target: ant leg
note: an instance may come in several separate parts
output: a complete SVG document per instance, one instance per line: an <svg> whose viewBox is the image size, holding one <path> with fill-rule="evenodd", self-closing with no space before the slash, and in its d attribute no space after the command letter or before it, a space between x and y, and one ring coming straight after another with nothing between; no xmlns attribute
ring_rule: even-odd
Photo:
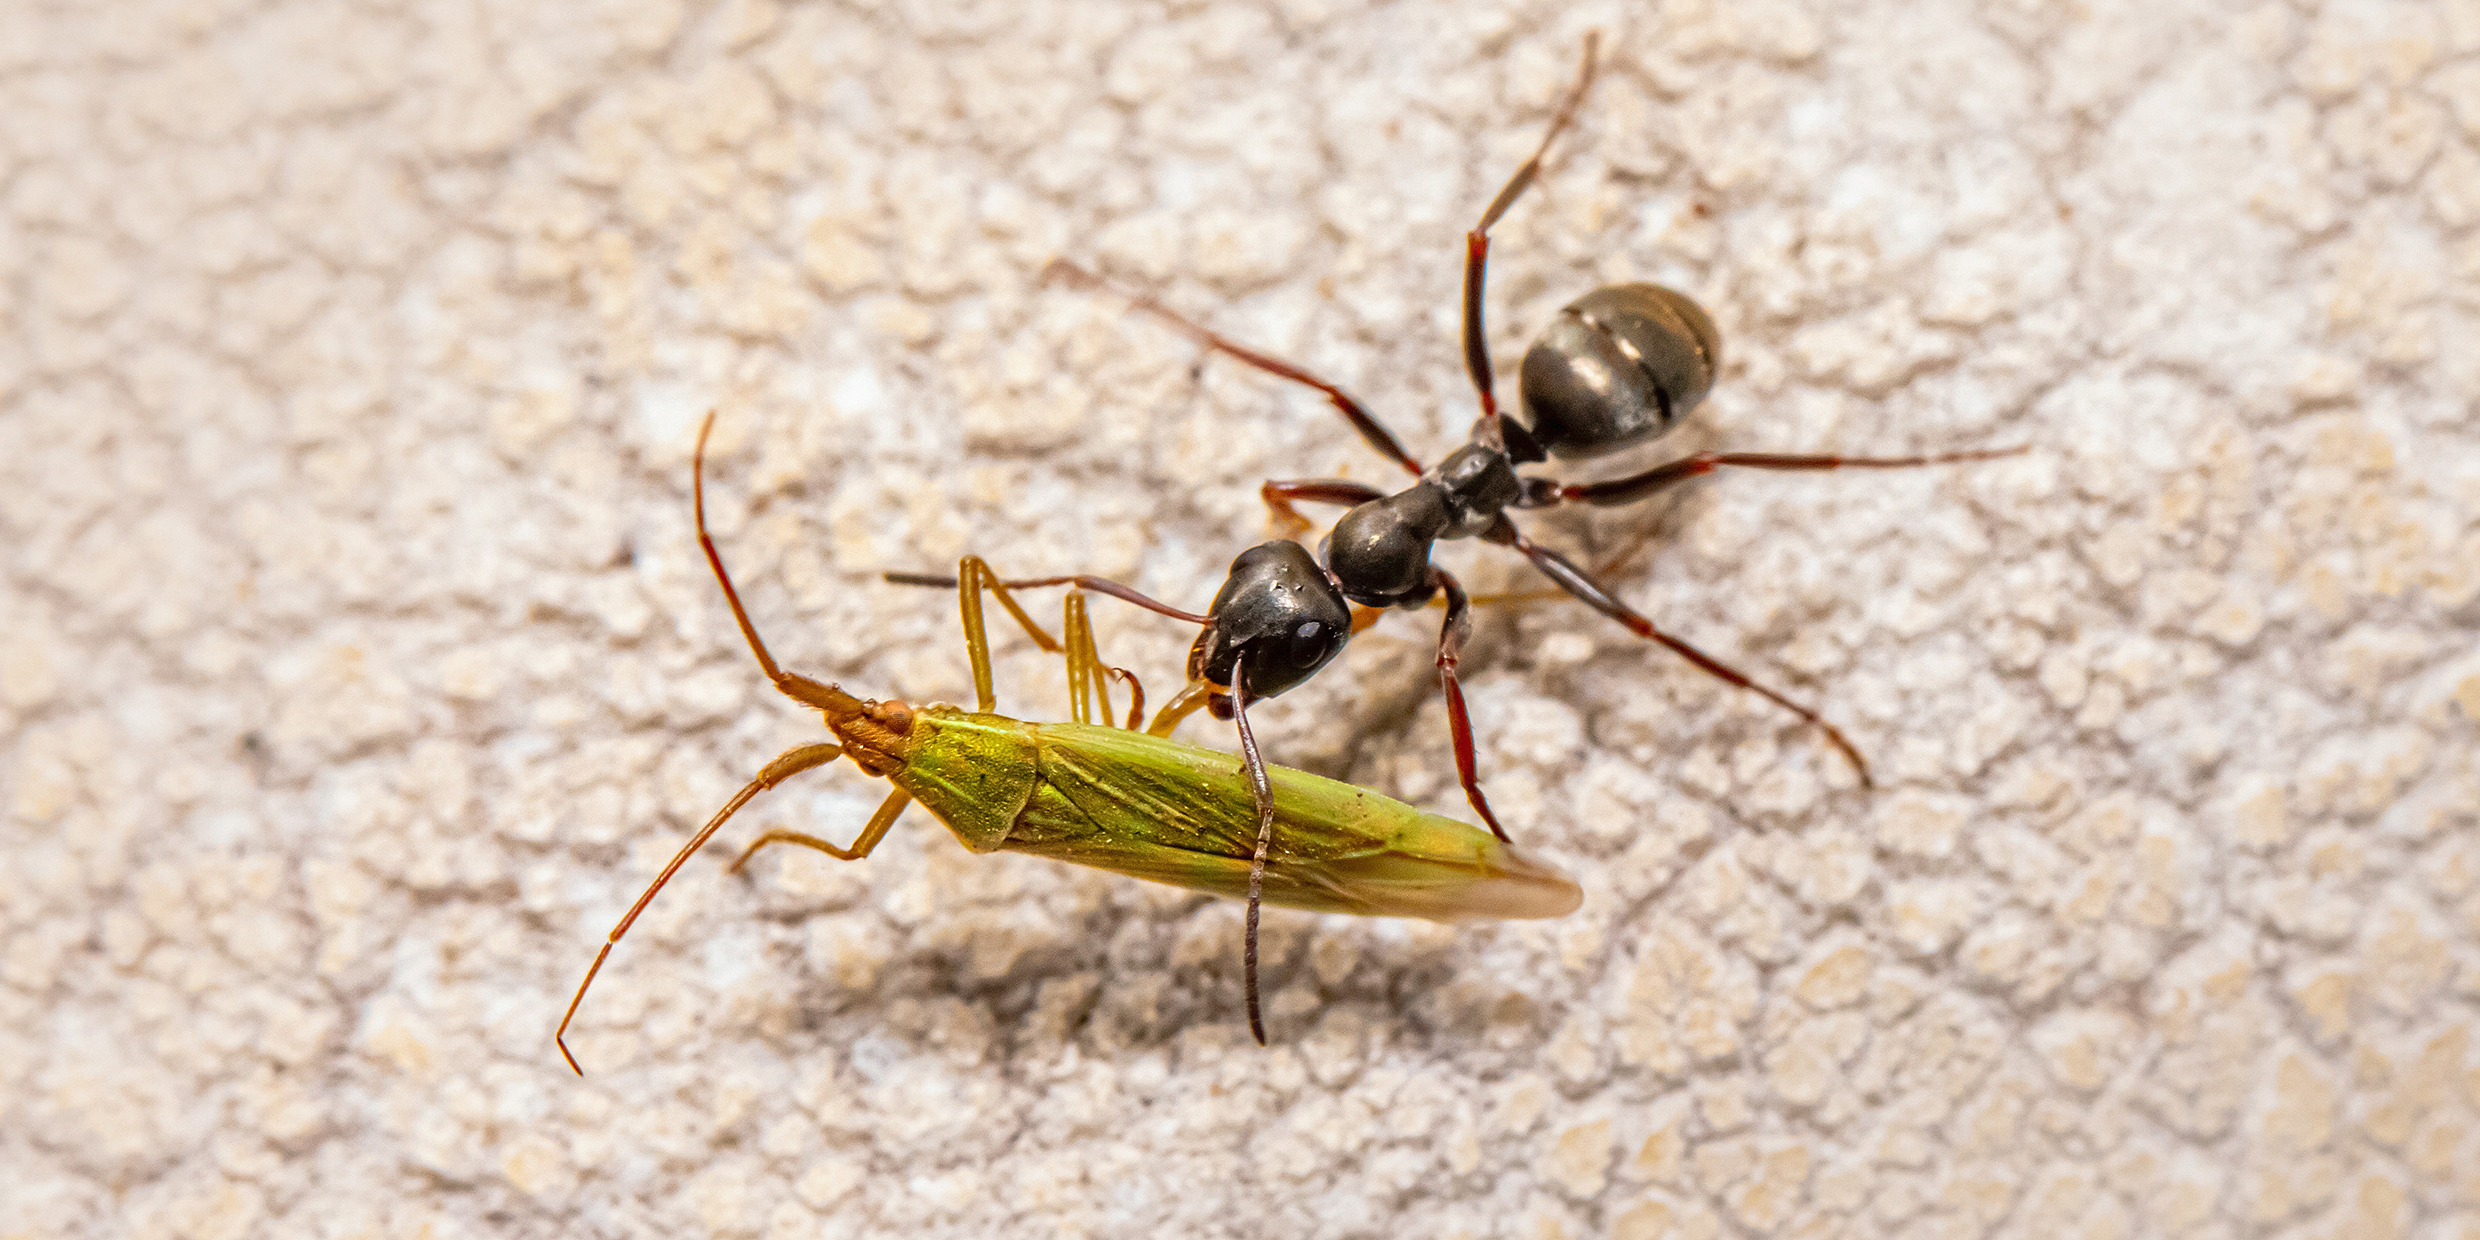
<svg viewBox="0 0 2480 1240"><path fill-rule="evenodd" d="M1446 617L1441 628L1436 662L1449 714L1454 756L1460 781L1471 807L1502 843L1510 839L1491 810L1478 782L1476 754L1470 719L1457 674L1459 652L1471 633L1469 601L1461 585L1447 571L1432 569L1433 579L1445 596Z"/></svg>
<svg viewBox="0 0 2480 1240"><path fill-rule="evenodd" d="M804 833L787 830L770 830L746 847L729 868L730 873L739 874L754 854L767 845L775 843L799 844L847 861L863 859L874 850L912 799L911 793L900 787L890 792L849 848L839 847L825 840Z"/></svg>
<svg viewBox="0 0 2480 1240"><path fill-rule="evenodd" d="M800 746L785 752L765 765L756 777L735 794L669 862L613 928L579 986L555 1033L555 1044L574 1072L582 1076L582 1070L563 1038L585 994L615 946L657 894L686 862L748 801L794 775L827 764L843 753L838 745L823 743Z"/></svg>
<svg viewBox="0 0 2480 1240"><path fill-rule="evenodd" d="M1385 493L1368 485L1341 479L1320 479L1292 481L1269 480L1261 485L1261 497L1269 509L1279 534L1298 542L1311 528L1311 521L1294 506L1295 500L1349 507L1383 497Z"/></svg>
<svg viewBox="0 0 2480 1240"><path fill-rule="evenodd" d="M1599 483L1552 487L1553 502L1580 501L1609 507L1644 498L1679 482L1727 466L1780 470L1820 471L1841 468L1890 469L1996 459L2023 454L2028 446L1905 457L1863 458L1761 454L1700 454L1627 477ZM1593 567L1595 576L1609 576L1634 559L1659 533L1647 525Z"/></svg>
<svg viewBox="0 0 2480 1240"><path fill-rule="evenodd" d="M1490 429L1490 441L1496 443L1499 413L1494 394L1494 380L1485 337L1483 297L1490 229L1536 179L1549 146L1570 123L1595 75L1599 31L1586 35L1579 74L1532 156L1521 166L1492 201L1477 224L1467 233L1467 257L1463 294L1463 341L1468 372L1479 396L1483 420Z"/></svg>
<svg viewBox="0 0 2480 1240"><path fill-rule="evenodd" d="M702 422L693 455L693 504L697 536L709 565L724 593L735 620L765 674L777 690L810 707L824 711L840 702L848 706L853 699L833 687L797 673L784 672L776 663L747 614L707 527L703 497L703 456L716 415L711 409Z"/></svg>
<svg viewBox="0 0 2480 1240"><path fill-rule="evenodd" d="M1582 568L1552 550L1540 546L1523 537L1505 517L1484 537L1519 550L1545 575L1564 590L1643 637L1665 646L1711 675L1762 696L1817 727L1854 767L1863 787L1874 787L1866 761L1841 731L1809 709L1760 684L1675 637L1658 630L1649 619L1625 605Z"/></svg>
<svg viewBox="0 0 2480 1240"><path fill-rule="evenodd" d="M1559 502L1581 502L1597 506L1614 506L1640 500L1683 481L1727 466L1762 470L1819 472L1840 469L1894 469L1991 460L2023 454L2029 448L2021 446L2013 448L1965 451L1896 457L1859 457L1749 453L1700 453L1635 474L1599 482L1557 485L1553 493Z"/></svg>
<svg viewBox="0 0 2480 1240"><path fill-rule="evenodd" d="M1266 372L1320 390L1371 447L1417 476L1424 471L1422 465L1405 450L1398 439L1341 388L1291 363L1241 346L1189 319L1147 295L1121 287L1067 260L1055 258L1044 268L1043 279L1061 279L1080 288L1108 290L1198 344Z"/></svg>
<svg viewBox="0 0 2480 1240"><path fill-rule="evenodd" d="M1275 812L1269 776L1245 715L1248 702L1244 669L1236 668L1233 677L1233 717L1242 746L1244 771L1249 778L1258 813L1258 831L1251 865L1247 903L1244 955L1244 982L1247 1012L1252 1035L1261 1047L1267 1043L1262 1017L1258 982L1259 932L1263 879L1269 853Z"/></svg>

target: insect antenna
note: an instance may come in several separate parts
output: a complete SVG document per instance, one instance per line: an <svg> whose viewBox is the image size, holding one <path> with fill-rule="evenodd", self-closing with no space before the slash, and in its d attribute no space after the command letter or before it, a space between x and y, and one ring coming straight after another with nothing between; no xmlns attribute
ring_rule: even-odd
<svg viewBox="0 0 2480 1240"><path fill-rule="evenodd" d="M796 747L772 760L746 785L675 855L612 930L580 984L555 1033L555 1043L572 1070L582 1077L582 1069L563 1038L586 992L604 964L614 946L689 857L705 845L715 832L754 796L796 774L834 761L843 751L831 742Z"/></svg>
<svg viewBox="0 0 2480 1240"><path fill-rule="evenodd" d="M705 556L725 596L735 620L765 674L779 691L811 707L834 714L850 712L856 700L833 687L797 673L784 672L777 664L750 619L707 528L703 490L703 457L716 415L711 409L701 424L693 456L693 502L697 535Z"/></svg>
<svg viewBox="0 0 2480 1240"><path fill-rule="evenodd" d="M844 754L841 746L831 743L815 743L789 749L766 764L669 862L610 932L555 1030L555 1044L573 1071L582 1077L582 1069L563 1038L585 994L618 941L675 873L751 798L798 773L829 763ZM708 562L756 659L778 691L832 716L860 714L860 703L839 689L779 668L750 620L707 528L703 495L703 456L716 415L710 411L701 425L693 457L693 499L697 536Z"/></svg>

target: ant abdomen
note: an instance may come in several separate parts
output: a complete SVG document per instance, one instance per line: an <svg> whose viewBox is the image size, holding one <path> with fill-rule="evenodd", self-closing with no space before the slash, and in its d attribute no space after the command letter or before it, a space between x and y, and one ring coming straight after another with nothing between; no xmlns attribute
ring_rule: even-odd
<svg viewBox="0 0 2480 1240"><path fill-rule="evenodd" d="M1566 458L1592 457L1630 447L1659 436L1701 402L1711 388L1719 362L1719 335L1710 317L1688 296L1658 284L1632 283L1599 288L1566 305L1526 353L1520 372L1520 399L1531 434L1549 453Z"/></svg>

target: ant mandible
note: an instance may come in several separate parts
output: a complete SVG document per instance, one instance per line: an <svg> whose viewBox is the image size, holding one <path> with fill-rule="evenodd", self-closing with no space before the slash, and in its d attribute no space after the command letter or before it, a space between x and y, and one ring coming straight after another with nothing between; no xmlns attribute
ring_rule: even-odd
<svg viewBox="0 0 2480 1240"><path fill-rule="evenodd" d="M1188 685L1159 711L1148 730L1163 736L1199 707L1235 724L1264 819L1271 817L1261 759L1245 709L1306 681L1387 608L1419 608L1443 595L1445 612L1436 654L1460 783L1475 813L1502 841L1508 838L1480 788L1472 729L1456 666L1471 629L1470 597L1453 575L1429 562L1438 540L1475 537L1515 549L1566 593L1731 685L1756 693L1819 728L1854 767L1863 786L1873 786L1865 760L1842 732L1819 715L1657 627L1568 557L1527 539L1507 513L1572 503L1608 507L1642 500L1688 479L1724 468L1794 471L1901 468L1994 459L2024 451L2019 448L1894 457L1702 452L1620 478L1580 484L1517 474L1517 466L1609 454L1662 436L1705 398L1719 366L1719 335L1709 315L1682 292L1645 282L1605 286L1570 302L1526 352L1519 372L1520 420L1498 410L1484 328L1483 295L1490 229L1535 180L1551 143L1569 126L1595 75L1598 34L1589 34L1578 75L1538 146L1467 233L1462 316L1462 351L1482 411L1466 444L1427 468L1348 392L1298 366L1237 344L1140 293L1128 292L1065 260L1053 260L1044 276L1112 292L1213 352L1322 392L1369 445L1417 477L1412 487L1393 493L1346 479L1267 481L1260 492L1286 534L1303 535L1310 524L1294 505L1305 501L1348 507L1317 555L1289 536L1241 552L1205 616L1188 614L1115 583L1088 576L1022 579L993 585L1012 611L1004 589L1077 584L1204 627L1188 654ZM890 572L890 582L954 587L954 577Z"/></svg>

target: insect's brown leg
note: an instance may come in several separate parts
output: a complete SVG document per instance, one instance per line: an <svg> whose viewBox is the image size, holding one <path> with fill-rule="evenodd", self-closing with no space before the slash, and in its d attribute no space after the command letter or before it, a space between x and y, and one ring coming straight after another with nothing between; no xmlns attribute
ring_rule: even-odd
<svg viewBox="0 0 2480 1240"><path fill-rule="evenodd" d="M979 556L966 556L960 562L959 580L969 576L978 576L980 587L999 599L1002 605L1028 634L1040 649L1049 653L1059 653L1063 648L1014 600L1010 591L1026 583L1001 579L992 566Z"/></svg>
<svg viewBox="0 0 2480 1240"><path fill-rule="evenodd" d="M1006 586L982 557L967 555L960 560L956 581L959 594L959 606L975 688L978 712L988 714L996 710L990 647L984 622L981 593L987 589L1020 624L1043 651L1056 653L1064 649L1014 601Z"/></svg>
<svg viewBox="0 0 2480 1240"><path fill-rule="evenodd" d="M1113 714L1108 691L1108 682L1094 638L1084 592L1071 586L1063 602L1063 636L1072 722L1092 724L1097 717L1096 707L1098 700L1100 721L1107 727L1112 721Z"/></svg>
<svg viewBox="0 0 2480 1240"><path fill-rule="evenodd" d="M898 788L891 790L849 848L839 847L821 838L789 830L770 830L748 845L729 867L729 872L738 874L761 848L774 843L792 843L812 848L842 860L859 860L869 855L888 832L912 798L908 791Z"/></svg>
<svg viewBox="0 0 2480 1240"><path fill-rule="evenodd" d="M1319 479L1292 481L1268 480L1261 485L1261 497L1269 509L1279 535L1299 542L1310 530L1312 523L1295 505L1296 500L1349 507L1383 497L1385 493L1368 485L1340 479Z"/></svg>
<svg viewBox="0 0 2480 1240"><path fill-rule="evenodd" d="M1490 229L1536 179L1549 146L1571 122L1595 75L1599 31L1586 35L1579 74L1532 156L1511 177L1467 236L1467 259L1464 282L1462 328L1468 373L1478 393L1484 419L1494 427L1499 414L1494 395L1494 380L1485 337L1483 299Z"/></svg>
<svg viewBox="0 0 2480 1240"><path fill-rule="evenodd" d="M1108 290L1203 347L1217 351L1255 368L1320 390L1371 447L1417 476L1424 471L1422 465L1403 448L1399 440L1341 388L1293 364L1240 345L1196 323L1149 296L1116 286L1102 277L1064 259L1054 259L1045 267L1043 278L1062 280L1081 288Z"/></svg>
<svg viewBox="0 0 2480 1240"><path fill-rule="evenodd" d="M702 422L693 456L693 503L698 539L712 571L724 593L737 624L763 670L778 691L818 710L841 709L837 701L849 705L850 699L833 688L803 675L783 671L776 663L747 614L707 527L703 497L703 455L716 416L711 409Z"/></svg>
<svg viewBox="0 0 2480 1240"><path fill-rule="evenodd" d="M1437 664L1449 715L1454 756L1460 783L1472 808L1499 840L1506 843L1510 839L1491 810L1478 781L1475 745L1467 707L1457 674L1460 651L1471 633L1469 602L1462 587L1450 573L1433 568L1433 577L1445 597L1446 616L1441 628Z"/></svg>
<svg viewBox="0 0 2480 1240"><path fill-rule="evenodd" d="M2022 447L1894 457L1859 457L1749 453L1700 453L1635 474L1599 482L1561 485L1555 490L1559 501L1611 506L1638 501L1687 479L1729 467L1779 471L1819 472L1840 469L1896 469L1991 460L2018 455L2029 449Z"/></svg>
<svg viewBox="0 0 2480 1240"><path fill-rule="evenodd" d="M1131 697L1131 705L1124 728L1131 731L1139 730L1144 718L1145 695L1141 682L1134 673L1125 669L1114 666L1104 669L1111 678L1123 680L1128 684Z"/></svg>
<svg viewBox="0 0 2480 1240"><path fill-rule="evenodd" d="M1267 1044L1261 1010L1258 981L1259 931L1263 881L1271 840L1275 811L1269 777L1246 717L1247 696L1245 668L1235 668L1232 688L1234 720L1242 747L1244 770L1250 780L1258 814L1258 832L1250 871L1244 951L1244 982L1247 1012L1252 1035L1261 1047Z"/></svg>
<svg viewBox="0 0 2480 1240"><path fill-rule="evenodd" d="M979 595L982 589L990 590L1044 650L1058 652L1063 649L1015 603L1009 591L1064 585L1110 596L1165 616L1201 626L1210 623L1210 618L1169 606L1120 583L1085 574L1003 580L979 557L965 556L956 575L910 572L884 572L881 579L893 584L959 590L959 604L984 713L996 703L989 693L989 648ZM1107 668L1105 672L1135 682L1123 669ZM1179 712L1183 716L1204 703L1202 696ZM1186 704L1189 694L1185 692L1173 704ZM1153 734L1167 735L1167 727Z"/></svg>
<svg viewBox="0 0 2480 1240"><path fill-rule="evenodd" d="M1124 728L1137 730L1143 718L1144 694L1141 682L1132 671L1104 663L1096 643L1082 589L1071 586L1064 604L1072 716L1079 722L1097 722L1106 727L1116 725L1109 689L1110 680L1125 681L1131 694L1131 709ZM1085 687L1090 687L1093 711L1091 720L1076 712L1086 709Z"/></svg>
<svg viewBox="0 0 2480 1240"><path fill-rule="evenodd" d="M582 1068L564 1043L564 1035L586 993L613 948L656 895L690 857L698 851L734 813L760 792L771 788L794 775L833 761L843 752L836 744L823 743L800 746L789 750L767 763L753 780L742 788L666 865L610 933L579 986L555 1033L555 1043L573 1071L582 1076Z"/></svg>
<svg viewBox="0 0 2480 1240"><path fill-rule="evenodd" d="M965 557L956 576L909 572L885 572L881 577L892 584L960 589L960 609L965 616L969 653L975 660L977 690L988 691L988 643L982 632L978 585L995 593L1046 650L1061 650L1014 603L1007 591L1063 585L1110 596L1162 615L1201 626L1212 623L1210 617L1173 608L1117 581L1081 574L1000 581L979 557ZM1165 736L1178 720L1206 703L1206 688L1194 682L1167 706L1149 733ZM1092 646L1089 628L1085 648L1090 658L1086 677L1099 688L1105 675L1129 680L1140 708L1143 690L1126 670L1105 667ZM1069 656L1073 710L1079 655L1071 648ZM1131 729L1141 717L1141 710L1131 714ZM1103 690L1104 714L1108 714L1107 690Z"/></svg>
<svg viewBox="0 0 2480 1240"><path fill-rule="evenodd" d="M965 557L958 574L959 608L975 690L978 713L988 714L995 712L995 695L990 647L981 607L981 588L984 569L977 557Z"/></svg>
<svg viewBox="0 0 2480 1240"><path fill-rule="evenodd" d="M1519 534L1513 524L1502 517L1497 526L1483 536L1521 551L1545 575L1564 590L1643 637L1667 647L1707 673L1733 685L1754 692L1819 728L1854 767L1863 787L1874 787L1866 761L1841 731L1809 709L1756 682L1683 641L1658 630L1649 619L1626 606L1582 568L1555 552L1531 542Z"/></svg>

